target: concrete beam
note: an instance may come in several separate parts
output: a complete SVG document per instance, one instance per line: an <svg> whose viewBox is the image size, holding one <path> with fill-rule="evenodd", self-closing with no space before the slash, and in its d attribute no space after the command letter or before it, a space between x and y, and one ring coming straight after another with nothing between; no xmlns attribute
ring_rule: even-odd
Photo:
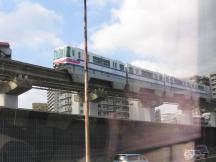
<svg viewBox="0 0 216 162"><path fill-rule="evenodd" d="M155 98L151 99L144 99L140 100L142 105L142 107L154 108L159 106L163 104L163 100L159 98Z"/></svg>
<svg viewBox="0 0 216 162"><path fill-rule="evenodd" d="M98 102L104 100L107 96L107 92L103 90L105 89L101 88L96 88L98 89L94 89L94 90L90 92L90 101L94 102Z"/></svg>
<svg viewBox="0 0 216 162"><path fill-rule="evenodd" d="M1 83L0 92L0 93L5 94L16 96L17 96L31 89L32 88L32 84L31 83L28 79L16 78L14 80L10 81L5 81Z"/></svg>

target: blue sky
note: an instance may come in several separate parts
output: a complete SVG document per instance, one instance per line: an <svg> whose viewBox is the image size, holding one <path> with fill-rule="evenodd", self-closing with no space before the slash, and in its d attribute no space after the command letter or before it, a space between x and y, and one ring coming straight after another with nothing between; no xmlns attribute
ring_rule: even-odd
<svg viewBox="0 0 216 162"><path fill-rule="evenodd" d="M20 29L24 36L20 35L16 36L18 38L13 38L13 36L7 36L1 41L7 41L11 42L13 51L13 59L31 63L38 64L51 67L52 63L52 52L54 47L57 46L67 44L71 44L75 46L80 46L83 41L83 2L76 0L45 0L14 0L8 1L4 0L0 0L1 13L4 14L6 20L8 16L10 20L8 24L13 22L12 27L7 30L9 35L11 30L16 34ZM109 3L103 4L104 3L94 4L92 1L89 5L89 13L88 11L89 19L89 35L90 35L103 24L108 21L111 8L116 6ZM33 40L32 44L35 42L39 44L33 45L27 41L31 41L31 39L39 39L36 34L37 32L47 34L51 33L50 38L43 37L40 43ZM46 42L53 38L54 38L56 42ZM13 19L12 15L16 15L19 19ZM28 39L23 37L29 37L30 40L24 40L22 39ZM32 34L27 34L26 35L27 31L32 32ZM20 43L19 40L20 39L25 42ZM25 9L29 7L33 10ZM23 23L24 25L15 25L18 24ZM26 32L22 31L26 29Z"/></svg>

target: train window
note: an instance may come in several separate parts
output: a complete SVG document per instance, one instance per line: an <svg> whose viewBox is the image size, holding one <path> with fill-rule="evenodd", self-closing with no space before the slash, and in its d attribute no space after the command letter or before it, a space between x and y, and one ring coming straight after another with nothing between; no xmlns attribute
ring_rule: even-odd
<svg viewBox="0 0 216 162"><path fill-rule="evenodd" d="M81 59L81 52L78 52L78 58Z"/></svg>
<svg viewBox="0 0 216 162"><path fill-rule="evenodd" d="M89 58L90 58L88 53L87 57L88 63L90 61Z"/></svg>
<svg viewBox="0 0 216 162"><path fill-rule="evenodd" d="M139 70L140 69L136 68L136 74L139 74Z"/></svg>
<svg viewBox="0 0 216 162"><path fill-rule="evenodd" d="M113 68L116 69L117 69L117 63L115 62L113 62Z"/></svg>
<svg viewBox="0 0 216 162"><path fill-rule="evenodd" d="M170 78L167 76L165 77L166 81L166 82L170 82Z"/></svg>
<svg viewBox="0 0 216 162"><path fill-rule="evenodd" d="M190 83L188 82L186 82L186 86L189 87L190 87Z"/></svg>
<svg viewBox="0 0 216 162"><path fill-rule="evenodd" d="M72 56L75 56L75 52L76 51L72 50Z"/></svg>
<svg viewBox="0 0 216 162"><path fill-rule="evenodd" d="M153 77L153 73L147 71L141 70L141 74L143 77L150 78L152 79Z"/></svg>
<svg viewBox="0 0 216 162"><path fill-rule="evenodd" d="M170 77L170 82L173 83L174 83L174 78L172 77Z"/></svg>
<svg viewBox="0 0 216 162"><path fill-rule="evenodd" d="M63 57L64 57L64 50L63 49L59 49L58 56L58 58Z"/></svg>
<svg viewBox="0 0 216 162"><path fill-rule="evenodd" d="M133 74L133 68L131 67L129 67L129 73L132 74Z"/></svg>
<svg viewBox="0 0 216 162"><path fill-rule="evenodd" d="M174 78L174 83L178 85L183 85L183 82L181 80Z"/></svg>
<svg viewBox="0 0 216 162"><path fill-rule="evenodd" d="M110 61L105 59L94 56L93 57L93 63L98 65L106 67L110 67Z"/></svg>
<svg viewBox="0 0 216 162"><path fill-rule="evenodd" d="M70 57L70 53L71 49L69 46L66 48L66 57Z"/></svg>
<svg viewBox="0 0 216 162"><path fill-rule="evenodd" d="M159 74L159 78L158 78L161 82L163 79L163 78L161 74Z"/></svg>
<svg viewBox="0 0 216 162"><path fill-rule="evenodd" d="M120 71L124 71L124 65L122 64L119 65Z"/></svg>
<svg viewBox="0 0 216 162"><path fill-rule="evenodd" d="M58 57L58 51L55 50L54 53L54 59L57 59Z"/></svg>

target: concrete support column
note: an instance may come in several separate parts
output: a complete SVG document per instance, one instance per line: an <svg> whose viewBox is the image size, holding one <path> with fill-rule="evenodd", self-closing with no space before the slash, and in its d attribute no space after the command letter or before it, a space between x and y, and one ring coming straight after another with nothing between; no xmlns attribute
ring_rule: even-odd
<svg viewBox="0 0 216 162"><path fill-rule="evenodd" d="M129 112L130 116L129 114L131 120L147 121L151 121L154 120L153 117L152 113L154 110L155 109L150 106L144 105L143 104L141 101L135 100L137 101L130 101Z"/></svg>
<svg viewBox="0 0 216 162"><path fill-rule="evenodd" d="M189 123L187 124L191 125L193 124L192 115L192 109L190 108L186 109L183 109L182 111L185 116L185 124Z"/></svg>
<svg viewBox="0 0 216 162"><path fill-rule="evenodd" d="M3 106L13 108L18 108L18 96L13 95L3 94L0 93L0 106Z"/></svg>
<svg viewBox="0 0 216 162"><path fill-rule="evenodd" d="M149 99L145 101L140 102L142 103L142 107L146 108L147 109L150 116L150 120L151 122L155 122L157 121L156 117L157 119L156 115L155 108L163 103L163 101L155 97L153 99Z"/></svg>

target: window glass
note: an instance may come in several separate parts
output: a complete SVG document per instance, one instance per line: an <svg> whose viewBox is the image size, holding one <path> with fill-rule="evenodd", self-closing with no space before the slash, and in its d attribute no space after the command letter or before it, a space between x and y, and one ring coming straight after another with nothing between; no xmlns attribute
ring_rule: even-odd
<svg viewBox="0 0 216 162"><path fill-rule="evenodd" d="M129 67L129 73L132 74L133 74L133 68L131 67Z"/></svg>
<svg viewBox="0 0 216 162"><path fill-rule="evenodd" d="M119 67L120 67L120 71L124 71L124 65L120 64Z"/></svg>
<svg viewBox="0 0 216 162"><path fill-rule="evenodd" d="M106 67L110 67L110 61L105 59L94 56L93 57L93 63L98 65Z"/></svg>
<svg viewBox="0 0 216 162"><path fill-rule="evenodd" d="M150 78L152 79L153 77L153 73L152 72L144 71L146 70L141 70L141 74L143 77Z"/></svg>
<svg viewBox="0 0 216 162"><path fill-rule="evenodd" d="M79 102L80 101L80 97L78 95L74 95L74 100L75 102Z"/></svg>
<svg viewBox="0 0 216 162"><path fill-rule="evenodd" d="M71 47L66 47L66 57L70 57Z"/></svg>
<svg viewBox="0 0 216 162"><path fill-rule="evenodd" d="M139 70L140 69L136 68L136 74L139 75Z"/></svg>
<svg viewBox="0 0 216 162"><path fill-rule="evenodd" d="M81 59L81 52L78 52L78 59Z"/></svg>

